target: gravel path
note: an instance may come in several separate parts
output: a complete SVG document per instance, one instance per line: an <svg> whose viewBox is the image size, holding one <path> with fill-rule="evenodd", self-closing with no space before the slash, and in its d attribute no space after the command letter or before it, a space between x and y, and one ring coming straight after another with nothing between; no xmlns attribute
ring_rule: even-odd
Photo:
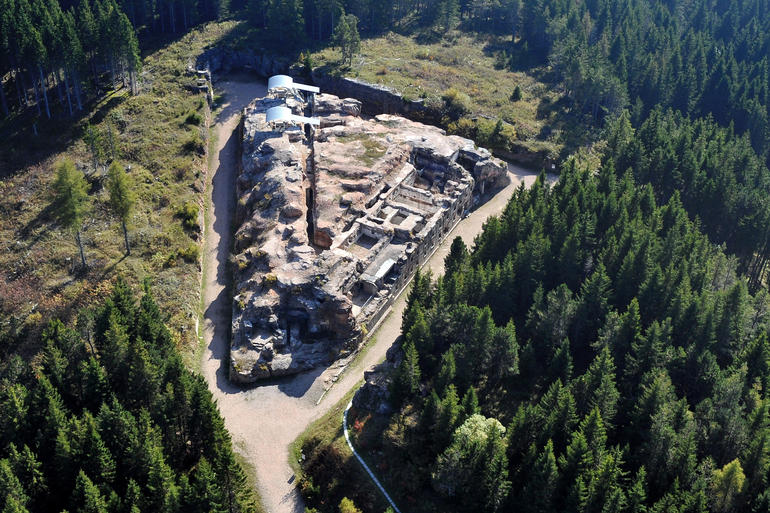
<svg viewBox="0 0 770 513"><path fill-rule="evenodd" d="M324 414L362 379L363 370L383 359L387 350L399 335L401 315L405 305L405 293L394 303L392 311L380 325L368 350L347 369L318 405L324 391L324 381L332 371L321 369L248 388L232 386L227 380L227 347L231 316L230 298L225 287L228 281L227 262L231 242L232 224L235 201L234 187L238 168L238 135L236 130L241 110L254 98L265 94L265 84L252 78L232 77L227 81L217 82L216 89L225 92L226 105L216 120L218 143L210 165L214 173L210 188L212 208L208 212L204 253L204 317L203 334L206 346L201 365L201 371L217 401L236 448L255 467L260 491L266 509L271 513L303 513L304 504L297 490L294 476L288 461L290 444L310 423ZM458 224L426 265L435 273L440 273L452 239L459 234L469 246L488 216L502 211L509 197L521 181L531 184L537 176L528 171L511 166L512 183Z"/></svg>

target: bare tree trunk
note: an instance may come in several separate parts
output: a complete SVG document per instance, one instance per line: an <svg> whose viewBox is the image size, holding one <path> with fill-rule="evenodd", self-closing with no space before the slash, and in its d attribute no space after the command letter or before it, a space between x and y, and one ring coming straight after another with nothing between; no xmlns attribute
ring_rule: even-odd
<svg viewBox="0 0 770 513"><path fill-rule="evenodd" d="M67 99L67 102L69 110L70 117L74 116L73 115L73 108L72 104L71 97L69 82L67 75L67 70L65 69L63 74L64 76L64 80Z"/></svg>
<svg viewBox="0 0 770 513"><path fill-rule="evenodd" d="M23 93L25 106L29 106L30 105L30 101L28 93L28 90L24 79L25 77L23 72L19 72L17 76L21 78L21 88Z"/></svg>
<svg viewBox="0 0 770 513"><path fill-rule="evenodd" d="M124 239L126 251L126 256L130 255L130 249L128 235L127 228L125 220L122 220L122 226L124 235Z"/></svg>
<svg viewBox="0 0 770 513"><path fill-rule="evenodd" d="M111 80L110 89L113 89L115 85L116 77L115 65L114 56L110 55L110 64Z"/></svg>
<svg viewBox="0 0 770 513"><path fill-rule="evenodd" d="M82 111L83 110L81 98L81 94L80 83L79 78L76 71L73 70L72 75L73 85L78 111Z"/></svg>
<svg viewBox="0 0 770 513"><path fill-rule="evenodd" d="M96 66L96 60L94 56L90 59L90 64L91 70L93 77L94 86L98 92L99 83L98 74Z"/></svg>
<svg viewBox="0 0 770 513"><path fill-rule="evenodd" d="M183 20L184 28L185 32L186 32L188 28L187 17L187 11L185 6L183 3L182 8Z"/></svg>
<svg viewBox="0 0 770 513"><path fill-rule="evenodd" d="M40 106L40 100L38 90L35 79L31 72L29 72L35 97L35 102L38 114L38 116L42 116L42 112Z"/></svg>
<svg viewBox="0 0 770 513"><path fill-rule="evenodd" d="M120 72L121 80L123 88L129 87L128 86L126 68L125 64L124 64L121 59L120 68Z"/></svg>
<svg viewBox="0 0 770 513"><path fill-rule="evenodd" d="M22 97L21 88L21 84L18 72L14 70L14 75L13 73L19 107L20 111L26 105Z"/></svg>
<svg viewBox="0 0 770 513"><path fill-rule="evenodd" d="M76 232L76 240L78 244L81 260L81 261L83 268L87 268L87 263L85 258L84 251L81 238L80 230L78 229Z"/></svg>
<svg viewBox="0 0 770 513"><path fill-rule="evenodd" d="M40 84L42 91L43 95L46 114L48 119L52 118L51 117L48 98L47 95L47 90L45 81L43 76L41 64L38 64L38 68Z"/></svg>
<svg viewBox="0 0 770 513"><path fill-rule="evenodd" d="M9 112L6 98L2 82L2 79L0 79L0 105L2 108L3 114L8 117Z"/></svg>
<svg viewBox="0 0 770 513"><path fill-rule="evenodd" d="M172 1L170 2L169 3L169 13L170 17L171 31L172 33L176 33L175 19L174 2Z"/></svg>
<svg viewBox="0 0 770 513"><path fill-rule="evenodd" d="M63 87L63 83L60 75L61 69L57 68L52 71L51 76L53 77L54 87L56 90L60 106L64 107L64 94L62 91Z"/></svg>

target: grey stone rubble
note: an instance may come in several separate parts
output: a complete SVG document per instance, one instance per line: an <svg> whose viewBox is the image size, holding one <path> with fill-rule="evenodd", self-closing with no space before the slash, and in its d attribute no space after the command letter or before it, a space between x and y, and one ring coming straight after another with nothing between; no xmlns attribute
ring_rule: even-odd
<svg viewBox="0 0 770 513"><path fill-rule="evenodd" d="M393 413L394 409L389 401L391 383L394 369L400 364L403 358L403 352L399 344L390 347L387 352L385 361L371 367L364 372L364 383L356 392L352 400L352 405L357 408L385 415Z"/></svg>
<svg viewBox="0 0 770 513"><path fill-rule="evenodd" d="M237 229L235 240L235 294L233 304L230 380L243 383L305 371L352 354L414 272L483 190L507 178L504 164L466 138L446 135L442 130L389 114L363 119L360 101L321 94L308 105L300 98L261 98L244 110L241 172L238 181ZM320 117L320 128L289 126L277 130L265 121L266 109L285 103L296 114Z"/></svg>

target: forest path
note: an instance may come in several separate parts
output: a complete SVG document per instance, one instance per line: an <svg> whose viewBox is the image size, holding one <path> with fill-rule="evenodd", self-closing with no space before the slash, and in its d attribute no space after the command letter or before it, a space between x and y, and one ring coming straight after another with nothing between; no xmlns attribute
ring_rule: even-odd
<svg viewBox="0 0 770 513"><path fill-rule="evenodd" d="M271 513L303 513L304 504L296 488L296 481L289 463L289 445L310 423L323 415L362 379L364 370L384 359L386 351L399 336L406 293L402 293L376 331L368 349L352 363L318 405L332 369L320 369L250 387L234 386L227 379L227 360L231 313L230 296L226 288L229 280L228 259L231 245L240 141L237 129L242 109L253 99L265 94L265 84L250 77L233 76L217 83L216 90L224 92L226 104L216 120L217 145L209 167L213 175L209 190L211 203L206 222L204 248L204 317L203 334L206 346L201 364L201 372L207 381L232 436L235 448L254 466L264 506ZM443 261L455 236L461 236L469 246L488 216L500 213L515 189L522 181L529 186L535 179L537 174L510 165L511 184L461 221L439 247L426 265L436 274L443 272Z"/></svg>

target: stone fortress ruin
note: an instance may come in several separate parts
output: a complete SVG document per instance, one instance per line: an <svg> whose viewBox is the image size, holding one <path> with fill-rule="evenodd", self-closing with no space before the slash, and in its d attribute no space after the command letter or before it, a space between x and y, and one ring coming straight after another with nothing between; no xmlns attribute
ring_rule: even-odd
<svg viewBox="0 0 770 513"><path fill-rule="evenodd" d="M244 111L242 130L242 167L237 184L237 229L234 245L235 257L230 379L240 384L300 372L328 363L353 351L387 310L419 265L423 263L483 191L507 179L506 166L468 139L447 135L440 129L391 115L362 118L360 101L333 97L282 75L269 79L267 96L253 101Z"/></svg>

